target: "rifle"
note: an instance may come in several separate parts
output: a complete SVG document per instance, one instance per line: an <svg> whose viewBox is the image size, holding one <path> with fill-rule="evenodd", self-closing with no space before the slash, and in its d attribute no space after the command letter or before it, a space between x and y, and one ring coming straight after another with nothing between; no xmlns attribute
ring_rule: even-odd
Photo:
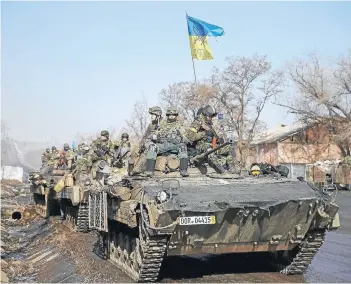
<svg viewBox="0 0 351 284"><path fill-rule="evenodd" d="M234 144L233 141L228 141L224 143L215 148L211 149L211 150L195 156L189 160L193 163L194 162L199 162L203 160L211 154L225 147L225 146Z"/></svg>
<svg viewBox="0 0 351 284"><path fill-rule="evenodd" d="M116 163L122 164L122 160L130 151L130 150L125 152L122 156L120 156L122 147L120 146L117 150L114 155L114 159L113 164Z"/></svg>

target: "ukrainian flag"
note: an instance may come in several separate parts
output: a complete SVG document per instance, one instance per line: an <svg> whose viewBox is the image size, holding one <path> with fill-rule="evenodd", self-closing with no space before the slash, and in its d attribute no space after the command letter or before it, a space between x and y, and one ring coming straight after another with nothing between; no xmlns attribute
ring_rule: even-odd
<svg viewBox="0 0 351 284"><path fill-rule="evenodd" d="M223 28L213 25L192 17L186 15L187 21L189 38L192 57L198 60L213 60L212 52L208 44L208 37L214 37L223 36L224 32Z"/></svg>

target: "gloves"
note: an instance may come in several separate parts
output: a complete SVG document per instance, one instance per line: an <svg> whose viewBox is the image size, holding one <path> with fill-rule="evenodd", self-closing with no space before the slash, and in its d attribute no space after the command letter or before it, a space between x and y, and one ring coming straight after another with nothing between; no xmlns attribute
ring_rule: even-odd
<svg viewBox="0 0 351 284"><path fill-rule="evenodd" d="M142 145L139 150L139 154L143 153L146 149L145 145Z"/></svg>
<svg viewBox="0 0 351 284"><path fill-rule="evenodd" d="M105 152L109 152L109 148L105 145L101 145L101 149Z"/></svg>

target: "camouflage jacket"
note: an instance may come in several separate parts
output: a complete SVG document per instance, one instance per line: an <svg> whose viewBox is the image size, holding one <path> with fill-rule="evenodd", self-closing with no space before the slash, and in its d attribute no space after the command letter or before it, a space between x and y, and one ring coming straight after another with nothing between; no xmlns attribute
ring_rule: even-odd
<svg viewBox="0 0 351 284"><path fill-rule="evenodd" d="M212 124L207 123L205 119L202 114L194 120L187 131L187 136L190 141L195 142L200 142L211 143L213 137L218 137L218 135ZM209 132L213 133L209 135L208 136Z"/></svg>
<svg viewBox="0 0 351 284"><path fill-rule="evenodd" d="M173 144L186 143L188 140L186 136L186 131L182 123L176 120L177 121L171 122L166 121L161 124L159 128L156 132L156 134L158 138L158 142L161 142L166 141Z"/></svg>
<svg viewBox="0 0 351 284"><path fill-rule="evenodd" d="M92 165L92 157L87 153L88 154L81 155L77 160L75 164L75 166L74 173L81 172L90 172Z"/></svg>
<svg viewBox="0 0 351 284"><path fill-rule="evenodd" d="M58 161L60 158L60 152L58 150L54 150L51 154L50 159L51 162Z"/></svg>
<svg viewBox="0 0 351 284"><path fill-rule="evenodd" d="M90 152L92 158L92 162L94 162L101 159L106 161L106 162L110 163L110 159L114 156L116 146L111 140L103 141L99 138L98 138L92 142L90 146L91 149Z"/></svg>
<svg viewBox="0 0 351 284"><path fill-rule="evenodd" d="M49 162L51 158L51 153L49 153L45 151L42 155L41 158L41 160L44 165L45 162L45 164Z"/></svg>
<svg viewBox="0 0 351 284"><path fill-rule="evenodd" d="M118 144L118 148L116 154L116 158L123 158L123 159L129 156L131 151L131 145L130 141L120 141Z"/></svg>
<svg viewBox="0 0 351 284"><path fill-rule="evenodd" d="M145 146L147 143L151 141L151 135L156 133L161 126L164 122L163 118L162 120L161 118L157 124L151 123L149 124L145 133L141 141L141 146Z"/></svg>

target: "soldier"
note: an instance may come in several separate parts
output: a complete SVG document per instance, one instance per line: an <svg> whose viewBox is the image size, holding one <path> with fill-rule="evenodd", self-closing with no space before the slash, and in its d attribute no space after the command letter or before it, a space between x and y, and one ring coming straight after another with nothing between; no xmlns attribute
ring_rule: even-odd
<svg viewBox="0 0 351 284"><path fill-rule="evenodd" d="M143 172L145 168L146 158L146 151L150 146L152 144L156 141L155 137L156 138L155 134L156 132L159 128L163 121L162 116L162 110L159 106L156 106L149 108L149 113L151 116L151 122L148 126L146 131L140 143L139 153L140 155L134 166L131 174L135 174L138 173Z"/></svg>
<svg viewBox="0 0 351 284"><path fill-rule="evenodd" d="M51 152L50 148L47 148L45 152L42 154L41 159L42 163L42 167L46 166L48 165L51 158Z"/></svg>
<svg viewBox="0 0 351 284"><path fill-rule="evenodd" d="M162 123L156 133L157 137L157 145L151 145L147 154L146 170L149 175L153 173L155 169L156 160L157 154L161 154L165 153L170 152L176 153L180 161L180 174L184 177L189 176L187 171L188 165L188 157L186 143L190 141L186 137L186 132L183 126L177 119L178 115L178 111L174 108L168 108L166 114L167 118L166 122Z"/></svg>
<svg viewBox="0 0 351 284"><path fill-rule="evenodd" d="M115 160L114 165L121 168L127 166L127 161L130 156L131 152L131 145L129 139L129 134L127 133L123 133L121 136L121 140L118 146L118 148L115 155Z"/></svg>
<svg viewBox="0 0 351 284"><path fill-rule="evenodd" d="M207 151L216 146L215 140L218 140L218 135L215 130L213 124L212 120L217 114L213 107L208 105L199 110L197 116L190 126L189 130L187 132L187 136L191 142L195 144L195 148L198 152L203 153ZM226 170L225 166L228 166L231 172L233 169L232 165L233 163L233 159L230 152L232 147L229 146L221 149L221 153L214 153L209 155L208 159L212 166L220 173L224 173Z"/></svg>
<svg viewBox="0 0 351 284"><path fill-rule="evenodd" d="M77 161L75 165L75 169L72 172L76 179L77 183L83 183L92 176L89 174L91 173L92 165L92 160L90 154L89 156L90 147L87 145L81 145L81 155L79 159L77 159Z"/></svg>
<svg viewBox="0 0 351 284"><path fill-rule="evenodd" d="M51 154L50 163L51 164L53 165L54 169L57 169L59 164L60 158L60 153L55 146L52 146L51 150Z"/></svg>
<svg viewBox="0 0 351 284"><path fill-rule="evenodd" d="M141 146L139 152L140 153L144 152L148 147L151 141L153 140L153 136L159 128L163 121L162 118L162 110L159 106L155 106L150 108L149 109L149 113L151 116L151 122L148 127L144 135L140 144Z"/></svg>
<svg viewBox="0 0 351 284"><path fill-rule="evenodd" d="M92 160L93 165L92 170L94 180L96 177L96 172L98 168L101 161L104 161L110 168L115 152L115 144L110 140L109 133L107 130L102 130L100 133L100 137L99 137L91 143L90 148L90 153Z"/></svg>
<svg viewBox="0 0 351 284"><path fill-rule="evenodd" d="M70 147L68 143L65 143L63 149L60 154L60 157L59 166L66 167L67 169L71 169L73 164L75 161L75 153Z"/></svg>

